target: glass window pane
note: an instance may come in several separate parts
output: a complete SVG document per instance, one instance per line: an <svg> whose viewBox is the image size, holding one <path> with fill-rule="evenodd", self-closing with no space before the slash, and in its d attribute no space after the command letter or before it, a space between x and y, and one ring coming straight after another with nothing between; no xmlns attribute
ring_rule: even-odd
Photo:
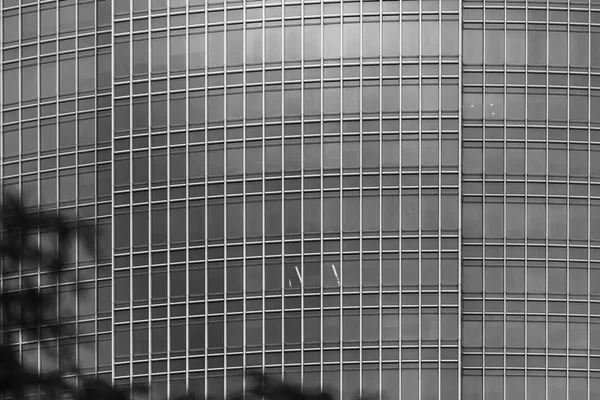
<svg viewBox="0 0 600 400"><path fill-rule="evenodd" d="M470 29L465 29L463 33L463 62L467 65L473 65L482 64L483 58L483 31ZM408 42L411 39L407 39Z"/></svg>
<svg viewBox="0 0 600 400"><path fill-rule="evenodd" d="M343 58L356 58L360 56L359 52L360 50L360 31L361 25L358 23L344 23L342 27L343 31Z"/></svg>
<svg viewBox="0 0 600 400"><path fill-rule="evenodd" d="M300 61L301 57L302 43L302 35L300 26L285 26L284 35L284 54L285 62L296 62Z"/></svg>
<svg viewBox="0 0 600 400"><path fill-rule="evenodd" d="M305 25L304 30L304 60L317 60L321 58L321 25Z"/></svg>
<svg viewBox="0 0 600 400"><path fill-rule="evenodd" d="M330 59L335 59L340 57L341 45L341 34L340 23L336 24L325 24L323 28L324 47L323 52L323 57Z"/></svg>
<svg viewBox="0 0 600 400"><path fill-rule="evenodd" d="M186 39L185 35L170 36L170 68L171 72L185 71L186 67Z"/></svg>

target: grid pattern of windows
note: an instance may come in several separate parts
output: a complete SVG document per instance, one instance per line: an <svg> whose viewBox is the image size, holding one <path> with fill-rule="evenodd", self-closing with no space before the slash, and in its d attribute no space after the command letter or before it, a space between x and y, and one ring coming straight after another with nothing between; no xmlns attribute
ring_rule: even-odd
<svg viewBox="0 0 600 400"><path fill-rule="evenodd" d="M114 1L114 145L115 377L117 383L150 381L158 391L176 393L188 387L199 393L225 393L241 387L244 371L259 370L308 386L330 387L341 395L382 390L392 397L458 399L459 95L459 1L183 1Z"/></svg>
<svg viewBox="0 0 600 400"><path fill-rule="evenodd" d="M600 397L600 296L600 56L600 1L564 1L492 2L464 1L462 10L463 24L462 237L462 333L462 394L464 399L593 399Z"/></svg>
<svg viewBox="0 0 600 400"><path fill-rule="evenodd" d="M111 177L112 159L111 136L111 0L86 1L82 0L48 1L2 0L0 4L0 39L2 50L0 57L1 130L0 137L0 160L3 189L15 193L22 192L25 205L45 209L61 208L67 214L78 214L98 228L97 265L89 254L79 250L77 263L70 265L58 288L61 322L76 326L77 336L38 344L45 348L58 347L75 351L84 371L112 379L111 265L112 255L110 240L112 228ZM49 362L36 354L39 348L37 342L22 342L21 347L25 359L38 359L43 368ZM72 307L62 307L77 288L91 294ZM38 274L36 269L23 274Z"/></svg>
<svg viewBox="0 0 600 400"><path fill-rule="evenodd" d="M158 393L224 393L241 387L245 370L260 370L311 387L320 384L342 395L382 390L392 398L459 399L459 385L464 399L593 399L600 394L598 271L600 259L600 52L600 4L599 0L506 2L457 0L350 1L128 0L3 1L0 9L1 175L7 190L21 191L29 205L76 211L98 226L97 267L82 257L77 269L78 285L95 290L94 301L78 305L75 313L60 317L78 326L78 338L61 339L60 345L93 348L93 357L79 351L87 371L113 377L118 385L152 382ZM24 352L36 352L36 344L22 343ZM60 291L72 291L73 284L64 283Z"/></svg>

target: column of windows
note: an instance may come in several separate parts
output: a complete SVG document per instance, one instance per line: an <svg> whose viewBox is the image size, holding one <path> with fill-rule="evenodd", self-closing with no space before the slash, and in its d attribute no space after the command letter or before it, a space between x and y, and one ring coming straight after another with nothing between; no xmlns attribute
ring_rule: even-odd
<svg viewBox="0 0 600 400"><path fill-rule="evenodd" d="M467 398L551 398L557 397L584 398L597 392L597 374L591 365L595 362L594 338L588 334L595 326L594 280L596 265L596 232L589 222L596 219L595 137L599 122L594 109L599 67L598 60L589 51L598 40L594 21L598 11L595 2L563 3L530 2L525 6L475 2L464 2L463 15L464 38L463 113L463 376L463 395Z"/></svg>

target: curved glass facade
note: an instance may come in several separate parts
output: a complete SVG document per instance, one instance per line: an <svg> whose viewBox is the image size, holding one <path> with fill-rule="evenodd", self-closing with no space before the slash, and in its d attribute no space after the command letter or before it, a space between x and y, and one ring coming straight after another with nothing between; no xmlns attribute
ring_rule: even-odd
<svg viewBox="0 0 600 400"><path fill-rule="evenodd" d="M600 1L401 1L79 0L50 1L4 0L1 7L2 177L8 188L21 189L30 205L76 211L98 226L97 264L83 258L72 268L80 287L94 289L97 296L61 318L78 326L78 337L61 340L61 345L75 346L87 371L114 379L116 385L151 382L157 393L229 393L242 387L245 374L258 370L307 387L331 388L339 398L382 391L390 398L428 399L589 399L600 396L600 310L598 301L600 209L600 59ZM23 350L35 351L37 344L23 343ZM95 349L95 357L85 356L84 347ZM74 284L63 284L60 291L74 290Z"/></svg>
<svg viewBox="0 0 600 400"><path fill-rule="evenodd" d="M594 399L600 395L599 289L600 255L600 162L600 5L598 1L572 1L484 2L465 2L463 6L463 173L462 188L463 224L462 228L463 354L462 398L467 399Z"/></svg>
<svg viewBox="0 0 600 400"><path fill-rule="evenodd" d="M111 133L112 105L111 57L112 51L112 21L110 0L84 1L35 1L1 0L0 5L0 39L2 46L0 73L1 111L0 124L1 171L3 191L22 192L25 205L34 208L64 210L65 216L77 214L99 229L95 263L93 255L80 248L76 262L69 264L58 288L61 321L77 328L78 337L63 337L55 341L21 343L23 359L38 360L43 371L51 367L52 361L37 353L40 348L70 350L76 354L84 372L97 374L110 379L112 370L111 346L113 325L111 299L112 254L110 241L112 226L112 192L113 146ZM76 287L86 292L97 292L97 298L82 298L78 304L71 304ZM37 268L23 268L22 274L33 280L38 273Z"/></svg>
<svg viewBox="0 0 600 400"><path fill-rule="evenodd" d="M173 394L188 383L196 392L219 393L240 388L246 371L259 370L310 387L324 385L342 394L384 391L393 396L436 398L440 392L458 397L458 309L459 11L457 2L400 2L228 2L186 2L114 4L114 81L115 315L123 313L123 323L115 320L115 379L129 381L138 369L156 385L167 385Z"/></svg>

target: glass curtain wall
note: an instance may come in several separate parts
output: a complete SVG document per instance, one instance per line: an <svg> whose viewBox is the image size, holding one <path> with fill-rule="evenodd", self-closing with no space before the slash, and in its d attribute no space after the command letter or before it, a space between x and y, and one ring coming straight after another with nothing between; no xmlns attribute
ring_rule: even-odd
<svg viewBox="0 0 600 400"><path fill-rule="evenodd" d="M6 188L23 193L28 206L71 211L98 227L97 264L81 254L71 270L79 282L61 282L60 292L87 288L96 293L60 318L78 325L78 338L60 338L58 345L75 347L86 371L113 379L118 386L151 382L158 396L191 390L200 393L228 393L241 387L245 371L261 371L310 388L332 388L338 396L382 391L392 398L459 398L459 222L459 128L459 1L359 1L67 0L4 0L0 6L1 76L1 175ZM23 351L36 352L38 343L22 343Z"/></svg>
<svg viewBox="0 0 600 400"><path fill-rule="evenodd" d="M464 399L593 399L600 395L599 355L600 289L600 140L600 3L596 1L558 1L498 2L464 1L462 10L463 24L463 94L462 267L463 315L462 391Z"/></svg>
<svg viewBox="0 0 600 400"><path fill-rule="evenodd" d="M110 379L112 375L111 339L113 330L111 294L112 260L111 240L112 226L112 190L111 87L112 21L110 0L82 1L34 1L2 0L0 4L0 39L2 47L0 73L1 110L0 157L3 193L21 193L24 204L32 209L53 210L59 208L68 216L76 215L98 229L97 242L94 249L77 249L77 259L68 265L57 289L60 321L76 327L78 337L65 337L55 341L23 341L19 346L25 358L38 360L43 372L51 362L38 356L39 346L54 351L59 348L73 351L80 363L83 371ZM76 288L88 294L77 305L69 302ZM35 268L22 270L23 275L33 277L40 272Z"/></svg>
<svg viewBox="0 0 600 400"><path fill-rule="evenodd" d="M339 395L385 391L390 397L458 399L459 253L459 12L458 1L173 1L114 1L114 158L114 374L118 384L150 381L161 392L177 393L189 388L200 393L226 393L241 387L245 371L262 371L308 387L330 387Z"/></svg>

